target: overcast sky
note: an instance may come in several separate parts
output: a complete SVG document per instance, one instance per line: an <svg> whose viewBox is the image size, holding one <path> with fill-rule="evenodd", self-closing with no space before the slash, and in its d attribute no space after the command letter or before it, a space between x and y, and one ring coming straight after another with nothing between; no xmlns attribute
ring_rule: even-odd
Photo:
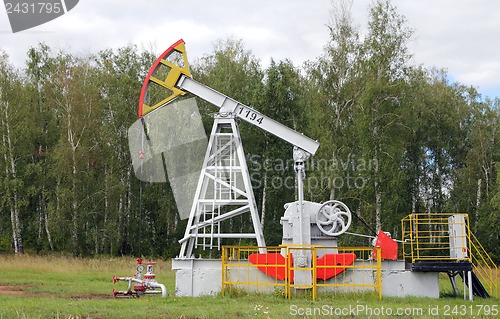
<svg viewBox="0 0 500 319"><path fill-rule="evenodd" d="M27 50L41 42L71 52L94 52L107 48L117 48L132 43L146 49L153 49L159 54L180 38L186 40L189 60L193 60L211 52L216 41L230 36L243 40L246 49L250 50L266 67L272 56L276 61L289 58L298 66L321 55L323 46L328 42L328 23L332 8L332 0L146 0L142 1L108 0L81 0L76 7L63 16L32 29L12 34L5 9L0 9L0 48L9 54L11 62L23 68ZM414 55L414 63L447 69L452 80L477 87L483 96L500 97L500 0L391 0L399 12L407 18L408 24L415 32L410 48ZM366 29L369 7L373 0L354 0L352 8L353 19L362 32Z"/></svg>

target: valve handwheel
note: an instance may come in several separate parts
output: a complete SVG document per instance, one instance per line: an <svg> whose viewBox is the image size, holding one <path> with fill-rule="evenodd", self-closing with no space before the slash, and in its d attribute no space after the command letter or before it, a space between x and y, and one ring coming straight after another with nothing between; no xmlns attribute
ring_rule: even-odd
<svg viewBox="0 0 500 319"><path fill-rule="evenodd" d="M339 201L335 200L331 200L326 202L321 206L316 215L316 223L319 229L325 234L329 236L338 236L342 234L347 231L350 225L352 220L352 216L350 211L348 207L343 203Z"/></svg>

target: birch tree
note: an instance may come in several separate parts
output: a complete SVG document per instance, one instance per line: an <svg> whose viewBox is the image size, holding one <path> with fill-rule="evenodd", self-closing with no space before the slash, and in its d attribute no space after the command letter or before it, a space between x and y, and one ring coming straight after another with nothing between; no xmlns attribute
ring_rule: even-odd
<svg viewBox="0 0 500 319"><path fill-rule="evenodd" d="M19 80L11 65L9 65L7 55L0 51L0 116L1 146L0 150L3 155L5 175L3 181L4 194L0 200L0 204L7 207L10 212L12 243L15 254L24 254L24 248L20 215L20 211L22 207L22 180L18 175L18 158L16 146L19 136L15 131L19 124L15 124L19 117L21 103L16 91L19 87Z"/></svg>
<svg viewBox="0 0 500 319"><path fill-rule="evenodd" d="M362 66L364 89L358 100L359 117L357 119L357 124L360 129L359 133L365 146L365 157L373 159L374 164L372 181L374 194L375 226L377 231L382 228L382 214L384 192L390 192L388 180L390 180L398 166L394 162L399 158L394 147L398 148L397 135L397 124L402 121L397 111L401 106L401 93L405 83L410 55L408 51L407 44L412 34L412 30L406 26L406 19L397 12L395 7L388 1L378 1L370 8L368 35L364 40Z"/></svg>
<svg viewBox="0 0 500 319"><path fill-rule="evenodd" d="M345 182L353 172L349 172L349 162L352 155L356 152L355 148L357 137L353 133L353 111L356 99L361 93L362 87L359 82L361 62L362 47L358 29L355 25L351 13L352 1L332 2L330 19L327 25L330 36L323 53L317 60L306 63L305 67L307 79L304 86L306 95L305 99L308 112L309 129L310 135L319 141L321 145L314 160L318 163L324 163L322 169L311 172L315 179L324 183L324 192L311 193L312 199L324 200L324 198L335 199L346 197L350 190ZM344 167L335 163L347 163Z"/></svg>
<svg viewBox="0 0 500 319"><path fill-rule="evenodd" d="M32 178L31 189L32 199L38 215L38 247L43 248L45 235L50 250L54 252L55 248L51 230L56 225L50 222L57 218L50 213L49 204L51 200L53 180L50 173L50 166L47 159L55 143L55 138L57 130L56 117L52 107L47 102L47 81L50 77L50 70L53 66L53 62L49 56L50 48L44 44L40 44L36 47L28 49L25 73L26 77L25 84L25 93L29 100L29 104L30 111L33 116L31 123L32 130L29 137L31 146L35 150L31 156L30 171Z"/></svg>
<svg viewBox="0 0 500 319"><path fill-rule="evenodd" d="M79 231L81 227L81 205L95 194L91 193L94 187L87 188L83 183L83 170L87 168L92 158L91 150L97 145L91 140L97 127L96 115L99 104L97 90L97 86L93 84L95 80L91 63L87 60L79 60L72 56L63 54L59 54L56 58L49 84L52 94L49 102L57 111L60 126L60 138L55 148L55 160L58 166L53 172L61 179L61 186L66 192L66 198L68 202L70 220L71 246L74 254L80 254L79 239Z"/></svg>

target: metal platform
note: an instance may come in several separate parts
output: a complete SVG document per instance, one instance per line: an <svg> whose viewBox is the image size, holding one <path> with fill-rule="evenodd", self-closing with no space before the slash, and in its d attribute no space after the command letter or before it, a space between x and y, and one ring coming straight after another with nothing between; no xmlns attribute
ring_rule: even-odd
<svg viewBox="0 0 500 319"><path fill-rule="evenodd" d="M468 262L453 262L437 261L435 262L417 262L411 264L411 271L418 272L437 272L464 271L472 271L472 263Z"/></svg>
<svg viewBox="0 0 500 319"><path fill-rule="evenodd" d="M434 262L417 262L411 264L411 272L444 272L448 274L455 295L458 295L455 276L459 274L467 288L468 286L472 294L484 298L489 298L490 296L486 289L484 287L479 279L473 271L472 262L441 262L438 261Z"/></svg>

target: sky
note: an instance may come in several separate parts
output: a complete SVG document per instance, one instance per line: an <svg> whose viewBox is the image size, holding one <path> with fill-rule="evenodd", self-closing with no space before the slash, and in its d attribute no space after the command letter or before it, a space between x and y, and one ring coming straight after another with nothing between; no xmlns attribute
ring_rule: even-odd
<svg viewBox="0 0 500 319"><path fill-rule="evenodd" d="M61 17L34 28L16 33L12 33L6 11L0 7L0 49L6 52L15 66L24 67L27 50L42 41L51 47L74 53L97 52L102 49L123 47L129 44L136 44L140 49L153 50L159 54L179 39L185 39L189 60L194 60L212 52L214 45L218 40L230 37L243 40L246 49L251 51L266 67L272 58L277 61L289 58L297 67L307 60L314 60L321 55L329 37L327 25L331 17L334 0L184 0L180 1L162 0L127 1L123 0L80 0L76 7ZM500 0L392 0L399 13L406 17L408 26L414 30L414 35L409 45L414 64L447 69L450 80L476 87L483 96L500 97ZM351 11L354 23L362 33L366 32L369 8L374 0L353 0Z"/></svg>

